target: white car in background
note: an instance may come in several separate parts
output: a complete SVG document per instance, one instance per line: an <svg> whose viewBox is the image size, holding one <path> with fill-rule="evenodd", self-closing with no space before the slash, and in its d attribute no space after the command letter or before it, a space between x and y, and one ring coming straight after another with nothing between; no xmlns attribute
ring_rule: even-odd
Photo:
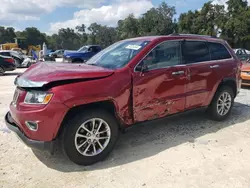
<svg viewBox="0 0 250 188"><path fill-rule="evenodd" d="M239 48L238 49L234 49L235 54L240 55L246 54L250 54L250 51L245 49Z"/></svg>

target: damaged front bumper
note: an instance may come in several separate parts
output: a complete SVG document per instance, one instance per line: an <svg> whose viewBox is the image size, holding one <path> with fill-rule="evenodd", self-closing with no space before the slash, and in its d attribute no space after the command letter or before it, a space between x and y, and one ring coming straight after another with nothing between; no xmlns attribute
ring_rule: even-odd
<svg viewBox="0 0 250 188"><path fill-rule="evenodd" d="M50 141L48 142L44 141L40 141L29 139L21 130L16 124L11 116L12 115L8 112L5 117L5 122L8 128L15 133L22 142L23 142L29 147L33 149L41 150L42 151L46 151L52 154L54 149L54 141Z"/></svg>

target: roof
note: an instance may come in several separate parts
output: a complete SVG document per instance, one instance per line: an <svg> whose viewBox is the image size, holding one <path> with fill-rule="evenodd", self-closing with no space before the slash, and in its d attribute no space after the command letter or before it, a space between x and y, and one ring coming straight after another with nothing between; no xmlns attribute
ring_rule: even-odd
<svg viewBox="0 0 250 188"><path fill-rule="evenodd" d="M214 36L201 35L191 34L170 34L172 35L167 35L151 36L146 36L133 38L127 39L125 40L140 40L149 41L164 39L203 39L203 40L205 39L211 41L223 41L223 40Z"/></svg>

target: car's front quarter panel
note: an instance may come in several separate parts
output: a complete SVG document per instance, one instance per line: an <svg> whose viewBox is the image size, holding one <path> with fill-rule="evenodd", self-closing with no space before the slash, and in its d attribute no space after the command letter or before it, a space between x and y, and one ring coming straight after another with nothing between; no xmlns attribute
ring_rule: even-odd
<svg viewBox="0 0 250 188"><path fill-rule="evenodd" d="M86 81L77 81L73 83L63 85L59 85L51 89L55 96L56 102L61 102L66 105L69 109L86 104L94 103L104 101L112 101L115 107L116 113L122 124L128 125L132 124L132 114L129 108L132 104L131 103L131 78L130 69L124 69L121 71L116 71L113 75L103 78L93 79Z"/></svg>
<svg viewBox="0 0 250 188"><path fill-rule="evenodd" d="M12 117L18 126L25 135L29 138L35 140L46 141L50 141L54 139L57 132L58 128L61 124L61 122L63 118L68 110L68 107L63 104L64 103L59 103L57 99L53 96L50 102L46 105L40 105L28 104L24 103L24 101L27 91L26 91L22 89L18 89L19 96L17 101L14 105L13 101L10 105L10 113ZM27 121L37 122L38 126L38 127L37 131L33 131L28 128L25 123Z"/></svg>

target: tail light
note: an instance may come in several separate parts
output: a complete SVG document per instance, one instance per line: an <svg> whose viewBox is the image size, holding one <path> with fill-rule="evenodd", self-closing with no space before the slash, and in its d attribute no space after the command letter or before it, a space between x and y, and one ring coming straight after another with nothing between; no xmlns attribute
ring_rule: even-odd
<svg viewBox="0 0 250 188"><path fill-rule="evenodd" d="M14 59L10 58L4 60L5 62L14 63Z"/></svg>

